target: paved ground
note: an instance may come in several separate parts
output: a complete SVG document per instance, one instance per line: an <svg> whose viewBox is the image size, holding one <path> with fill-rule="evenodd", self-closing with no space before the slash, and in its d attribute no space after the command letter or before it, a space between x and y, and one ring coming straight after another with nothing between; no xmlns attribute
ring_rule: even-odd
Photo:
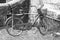
<svg viewBox="0 0 60 40"><path fill-rule="evenodd" d="M7 33L5 29L1 30L0 33L0 40L52 40L53 38L53 37L48 35L43 37L39 32L37 29L38 28L32 28L31 30L26 32L26 31L21 34L21 35L17 37L13 37L8 34Z"/></svg>

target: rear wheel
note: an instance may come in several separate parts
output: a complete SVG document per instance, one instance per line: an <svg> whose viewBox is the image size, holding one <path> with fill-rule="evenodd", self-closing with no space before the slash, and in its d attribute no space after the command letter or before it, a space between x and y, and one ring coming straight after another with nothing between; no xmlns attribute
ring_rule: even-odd
<svg viewBox="0 0 60 40"><path fill-rule="evenodd" d="M14 28L15 26L14 25L18 24L22 24L23 23L21 19L17 18L13 18L14 19L12 20L12 17L11 20L10 18L8 22L7 23L7 27L9 28L6 29L9 35L13 36L16 37L14 36L18 36L24 31L20 30L15 30ZM12 22L13 21L13 24L12 26Z"/></svg>

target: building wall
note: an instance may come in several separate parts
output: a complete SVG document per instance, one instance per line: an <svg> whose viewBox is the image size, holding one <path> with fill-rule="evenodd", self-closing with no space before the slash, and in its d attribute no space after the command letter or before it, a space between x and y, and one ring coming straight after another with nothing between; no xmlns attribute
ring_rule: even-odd
<svg viewBox="0 0 60 40"><path fill-rule="evenodd" d="M10 0L6 0L6 2L12 1Z"/></svg>
<svg viewBox="0 0 60 40"><path fill-rule="evenodd" d="M43 2L52 3L60 3L60 0L43 0Z"/></svg>

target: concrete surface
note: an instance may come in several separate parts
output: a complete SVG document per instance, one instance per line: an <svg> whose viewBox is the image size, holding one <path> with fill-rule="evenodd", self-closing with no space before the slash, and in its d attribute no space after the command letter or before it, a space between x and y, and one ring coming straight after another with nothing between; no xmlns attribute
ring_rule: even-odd
<svg viewBox="0 0 60 40"><path fill-rule="evenodd" d="M0 40L52 40L53 38L53 37L48 35L46 36L42 36L39 32L37 28L32 28L32 29L28 31L24 31L21 35L17 37L13 37L8 34L5 29L1 30L0 33Z"/></svg>

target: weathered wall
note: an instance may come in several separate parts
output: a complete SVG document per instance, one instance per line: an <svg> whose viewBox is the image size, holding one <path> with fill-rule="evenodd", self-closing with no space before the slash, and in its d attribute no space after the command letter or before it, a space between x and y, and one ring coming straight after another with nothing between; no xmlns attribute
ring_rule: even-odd
<svg viewBox="0 0 60 40"><path fill-rule="evenodd" d="M52 3L60 3L60 0L43 0L43 2Z"/></svg>
<svg viewBox="0 0 60 40"><path fill-rule="evenodd" d="M6 2L12 1L10 0L6 0Z"/></svg>

